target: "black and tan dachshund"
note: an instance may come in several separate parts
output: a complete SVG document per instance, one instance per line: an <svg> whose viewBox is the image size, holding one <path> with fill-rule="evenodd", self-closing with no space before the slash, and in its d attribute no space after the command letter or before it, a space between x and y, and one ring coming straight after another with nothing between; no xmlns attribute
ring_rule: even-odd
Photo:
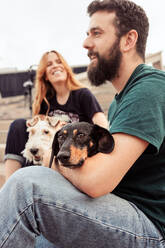
<svg viewBox="0 0 165 248"><path fill-rule="evenodd" d="M97 125L92 124L85 122L73 122L75 123L68 124L61 128L55 135L52 145L52 151L49 166L51 168L54 157L55 157L55 161L57 165L62 165L66 167L73 168L80 167L83 163L87 157L90 157L99 152L104 153L109 153L113 151L114 145L114 140L112 136L107 129L101 127Z"/></svg>

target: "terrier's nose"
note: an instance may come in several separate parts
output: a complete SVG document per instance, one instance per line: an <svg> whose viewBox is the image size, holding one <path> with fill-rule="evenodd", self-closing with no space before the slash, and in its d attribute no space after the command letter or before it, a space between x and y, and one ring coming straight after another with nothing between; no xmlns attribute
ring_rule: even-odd
<svg viewBox="0 0 165 248"><path fill-rule="evenodd" d="M33 155L36 155L38 151L38 148L31 148L30 151Z"/></svg>

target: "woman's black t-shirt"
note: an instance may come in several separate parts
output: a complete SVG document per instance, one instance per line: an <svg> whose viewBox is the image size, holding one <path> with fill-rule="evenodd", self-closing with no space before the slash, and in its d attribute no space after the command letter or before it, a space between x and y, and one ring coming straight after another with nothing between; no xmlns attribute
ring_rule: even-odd
<svg viewBox="0 0 165 248"><path fill-rule="evenodd" d="M49 116L53 116L57 114L66 114L71 120L71 122L76 121L85 121L91 123L92 123L92 118L96 112L103 112L96 98L90 91L88 88L79 88L81 89L71 91L69 97L67 101L64 105L60 105L57 101L56 96L55 94L49 101L50 105ZM43 101L41 105L40 115L41 114L45 114L47 111L48 107L45 101Z"/></svg>

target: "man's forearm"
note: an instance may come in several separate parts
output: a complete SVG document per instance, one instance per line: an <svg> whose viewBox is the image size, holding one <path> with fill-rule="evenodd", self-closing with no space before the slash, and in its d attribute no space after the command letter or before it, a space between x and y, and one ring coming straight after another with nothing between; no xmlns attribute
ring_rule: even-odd
<svg viewBox="0 0 165 248"><path fill-rule="evenodd" d="M66 167L59 165L55 165L57 164L53 163L53 169L54 169L60 173L62 175L68 180L76 187L81 190L80 187L79 182L80 184L79 176L80 178L80 173L79 169L81 168L73 168L75 169L67 168Z"/></svg>

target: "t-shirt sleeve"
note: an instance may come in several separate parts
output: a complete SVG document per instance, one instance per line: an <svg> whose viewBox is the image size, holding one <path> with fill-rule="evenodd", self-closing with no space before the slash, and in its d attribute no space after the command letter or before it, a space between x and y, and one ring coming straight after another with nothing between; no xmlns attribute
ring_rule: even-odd
<svg viewBox="0 0 165 248"><path fill-rule="evenodd" d="M80 103L82 111L86 114L86 117L87 115L89 119L93 119L91 118L93 117L95 113L99 112L103 112L103 111L95 96L92 94L88 88L83 88L82 90L81 88L80 97Z"/></svg>
<svg viewBox="0 0 165 248"><path fill-rule="evenodd" d="M164 97L162 93L162 89L161 84L156 86L156 82L154 80L151 82L147 82L147 84L140 84L135 87L131 88L123 98L119 105L117 102L112 104L112 114L111 111L111 107L109 110L110 132L113 133L121 132L136 136L148 142L155 147L157 151L158 151L163 141L165 132L165 125L163 117L165 116L165 102ZM118 105L115 112L113 109L114 105Z"/></svg>

